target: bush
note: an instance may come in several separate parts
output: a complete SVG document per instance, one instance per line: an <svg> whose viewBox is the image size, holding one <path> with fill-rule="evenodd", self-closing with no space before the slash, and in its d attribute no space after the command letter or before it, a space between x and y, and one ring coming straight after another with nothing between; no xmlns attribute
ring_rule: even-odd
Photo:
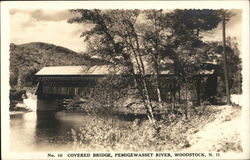
<svg viewBox="0 0 250 160"><path fill-rule="evenodd" d="M222 141L217 142L217 144L213 146L213 149L217 151L215 152L227 152L231 151L232 153L232 151L241 152L243 151L241 144L240 135L236 133L233 133L235 134L231 137L220 140Z"/></svg>
<svg viewBox="0 0 250 160"><path fill-rule="evenodd" d="M78 129L72 129L71 134L73 141L74 145L80 148L89 148L98 150L109 151L113 150L140 151L151 148L154 148L155 136L155 132L156 134L154 127L150 123L146 122L141 126L138 126L138 119L128 125L123 126L116 123L111 120L104 120L100 118L96 118L93 123L86 124Z"/></svg>
<svg viewBox="0 0 250 160"><path fill-rule="evenodd" d="M22 95L27 93L25 92L27 91L23 90L10 89L10 94L9 98L10 96L10 101L21 101L22 99Z"/></svg>
<svg viewBox="0 0 250 160"><path fill-rule="evenodd" d="M85 92L88 94L83 94L78 96L71 99L72 103L66 107L64 108L67 110L80 110L87 113L97 113L95 114L103 113L105 113L103 114L115 112L126 109L127 106L130 105L131 99L129 103L125 103L125 101L130 99L131 98L135 99L136 97L136 101L141 101L138 96L137 94L137 90L131 86L131 77L125 77L121 75L119 76L110 75L99 79L95 82L95 85L91 87L93 88L88 88L88 92Z"/></svg>
<svg viewBox="0 0 250 160"><path fill-rule="evenodd" d="M189 144L184 134L178 134L179 130L178 130L180 126L175 128L175 130L166 126L161 126L160 123L155 126L152 125L149 121L145 121L141 123L139 119L135 120L128 125L118 125L117 123L110 120L104 120L100 118L96 118L93 122L85 125L77 129L71 129L71 136L75 147L80 148L95 150L110 151L159 151L176 150L184 147L188 147Z"/></svg>
<svg viewBox="0 0 250 160"><path fill-rule="evenodd" d="M190 116L188 121L184 120L182 116L178 116L173 113L167 114L165 118L157 121L155 125L146 120L138 119L133 120L135 121L118 122L116 120L109 118L105 119L102 117L96 117L91 123L87 123L80 127L76 129L72 129L70 134L75 147L81 149L104 151L157 151L179 151L182 149L187 148L191 146L189 139L191 135L197 132L206 124L214 120L218 111L213 109L208 108L200 115L196 114L194 109L190 111Z"/></svg>
<svg viewBox="0 0 250 160"><path fill-rule="evenodd" d="M128 91L130 90L130 86L129 82L130 82L129 78L121 76L116 76L110 75L108 76L107 76L98 80L95 87L92 90L92 94L91 92L90 98L96 101L105 106L114 106L114 104L118 99L122 98L127 95Z"/></svg>
<svg viewBox="0 0 250 160"><path fill-rule="evenodd" d="M17 103L17 102L22 100L22 95L27 93L25 92L27 91L23 90L10 89L10 96L9 94L10 101L9 110L13 110Z"/></svg>
<svg viewBox="0 0 250 160"><path fill-rule="evenodd" d="M71 99L70 98L68 104L64 105L64 109L70 111L70 110L72 111L73 110L88 114L96 115L100 114L101 115L105 114L103 115L109 114L112 109L112 107L108 105L104 105L92 98L88 97L82 98L84 97L78 96L79 97L75 97Z"/></svg>

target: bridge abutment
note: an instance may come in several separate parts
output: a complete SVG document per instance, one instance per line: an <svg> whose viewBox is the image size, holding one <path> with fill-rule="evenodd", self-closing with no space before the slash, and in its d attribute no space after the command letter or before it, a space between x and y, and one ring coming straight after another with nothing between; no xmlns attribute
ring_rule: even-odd
<svg viewBox="0 0 250 160"><path fill-rule="evenodd" d="M38 98L37 103L37 111L57 111L59 107L59 106L56 100L39 100Z"/></svg>

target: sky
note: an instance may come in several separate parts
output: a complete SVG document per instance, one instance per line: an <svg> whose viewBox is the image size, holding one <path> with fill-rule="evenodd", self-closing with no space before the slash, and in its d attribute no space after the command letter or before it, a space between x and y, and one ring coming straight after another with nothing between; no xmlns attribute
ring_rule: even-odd
<svg viewBox="0 0 250 160"><path fill-rule="evenodd" d="M80 38L81 33L90 27L82 24L70 24L66 21L74 15L68 10L60 10L52 9L54 10L39 9L35 10L35 9L24 10L16 9L11 9L9 13L10 23L10 43L21 44L32 42L42 42L49 43L65 47L77 52L84 51L86 47L83 41L83 38ZM236 37L238 43L241 45L241 29L242 25L241 12L240 10L232 10L236 15L230 19L230 20L227 24L226 36ZM203 35L205 40L217 40L222 41L222 36L221 25L218 25L218 27L210 32Z"/></svg>
<svg viewBox="0 0 250 160"><path fill-rule="evenodd" d="M86 27L81 24L70 24L66 21L73 16L68 10L46 10L10 10L10 43L21 44L31 42L44 42L53 44L65 47L70 49L74 51L81 51L85 49L84 45L83 40L80 36L82 32Z"/></svg>

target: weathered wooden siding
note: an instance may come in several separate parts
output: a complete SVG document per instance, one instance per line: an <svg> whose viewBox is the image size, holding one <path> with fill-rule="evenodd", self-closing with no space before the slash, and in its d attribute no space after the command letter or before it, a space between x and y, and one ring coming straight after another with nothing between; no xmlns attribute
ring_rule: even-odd
<svg viewBox="0 0 250 160"><path fill-rule="evenodd" d="M65 96L68 97L72 97L80 95L85 95L89 93L91 88L95 86L97 80L103 76L55 76L43 76L45 77L40 77L38 87L37 85L36 95L37 95L39 99L49 99L60 98Z"/></svg>
<svg viewBox="0 0 250 160"><path fill-rule="evenodd" d="M68 97L81 96L81 95L85 96L91 94L91 90L96 87L97 81L104 76L91 76L88 75L84 76L46 76L40 77L39 84L37 88L37 93L38 99L54 99ZM217 75L204 75L197 78L197 88L190 88L191 85L186 86L177 83L173 75L161 75L160 80L160 87L163 100L168 101L173 101L173 95L175 95L175 99L182 100L198 100L196 101L204 100L216 94L217 84ZM157 99L153 83L149 81L150 98Z"/></svg>

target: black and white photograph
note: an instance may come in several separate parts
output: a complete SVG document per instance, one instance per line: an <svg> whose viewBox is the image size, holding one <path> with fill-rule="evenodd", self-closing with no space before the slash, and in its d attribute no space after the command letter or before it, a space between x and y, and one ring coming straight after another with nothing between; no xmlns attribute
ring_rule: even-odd
<svg viewBox="0 0 250 160"><path fill-rule="evenodd" d="M73 7L67 7L68 2L60 7L63 2L53 2L59 7L54 6L48 2L48 7L41 6L24 3L23 7L12 5L1 6L2 10L1 19L6 18L5 28L1 30L1 133L2 143L3 159L34 159L33 154L38 153L44 153L42 159L80 159L97 158L117 159L121 158L166 159L214 159L229 158L250 159L249 146L249 72L249 36L249 18L247 14L249 3L245 1L235 2L225 1L225 6L232 2L232 7L216 6L216 2L207 3L200 3L201 7L191 7L188 1L178 7L178 3L171 2L168 8L168 2L139 2L134 5L128 1L128 7L122 5L102 2L82 3ZM152 4L142 8L143 3ZM153 3L159 3L155 8Z"/></svg>

